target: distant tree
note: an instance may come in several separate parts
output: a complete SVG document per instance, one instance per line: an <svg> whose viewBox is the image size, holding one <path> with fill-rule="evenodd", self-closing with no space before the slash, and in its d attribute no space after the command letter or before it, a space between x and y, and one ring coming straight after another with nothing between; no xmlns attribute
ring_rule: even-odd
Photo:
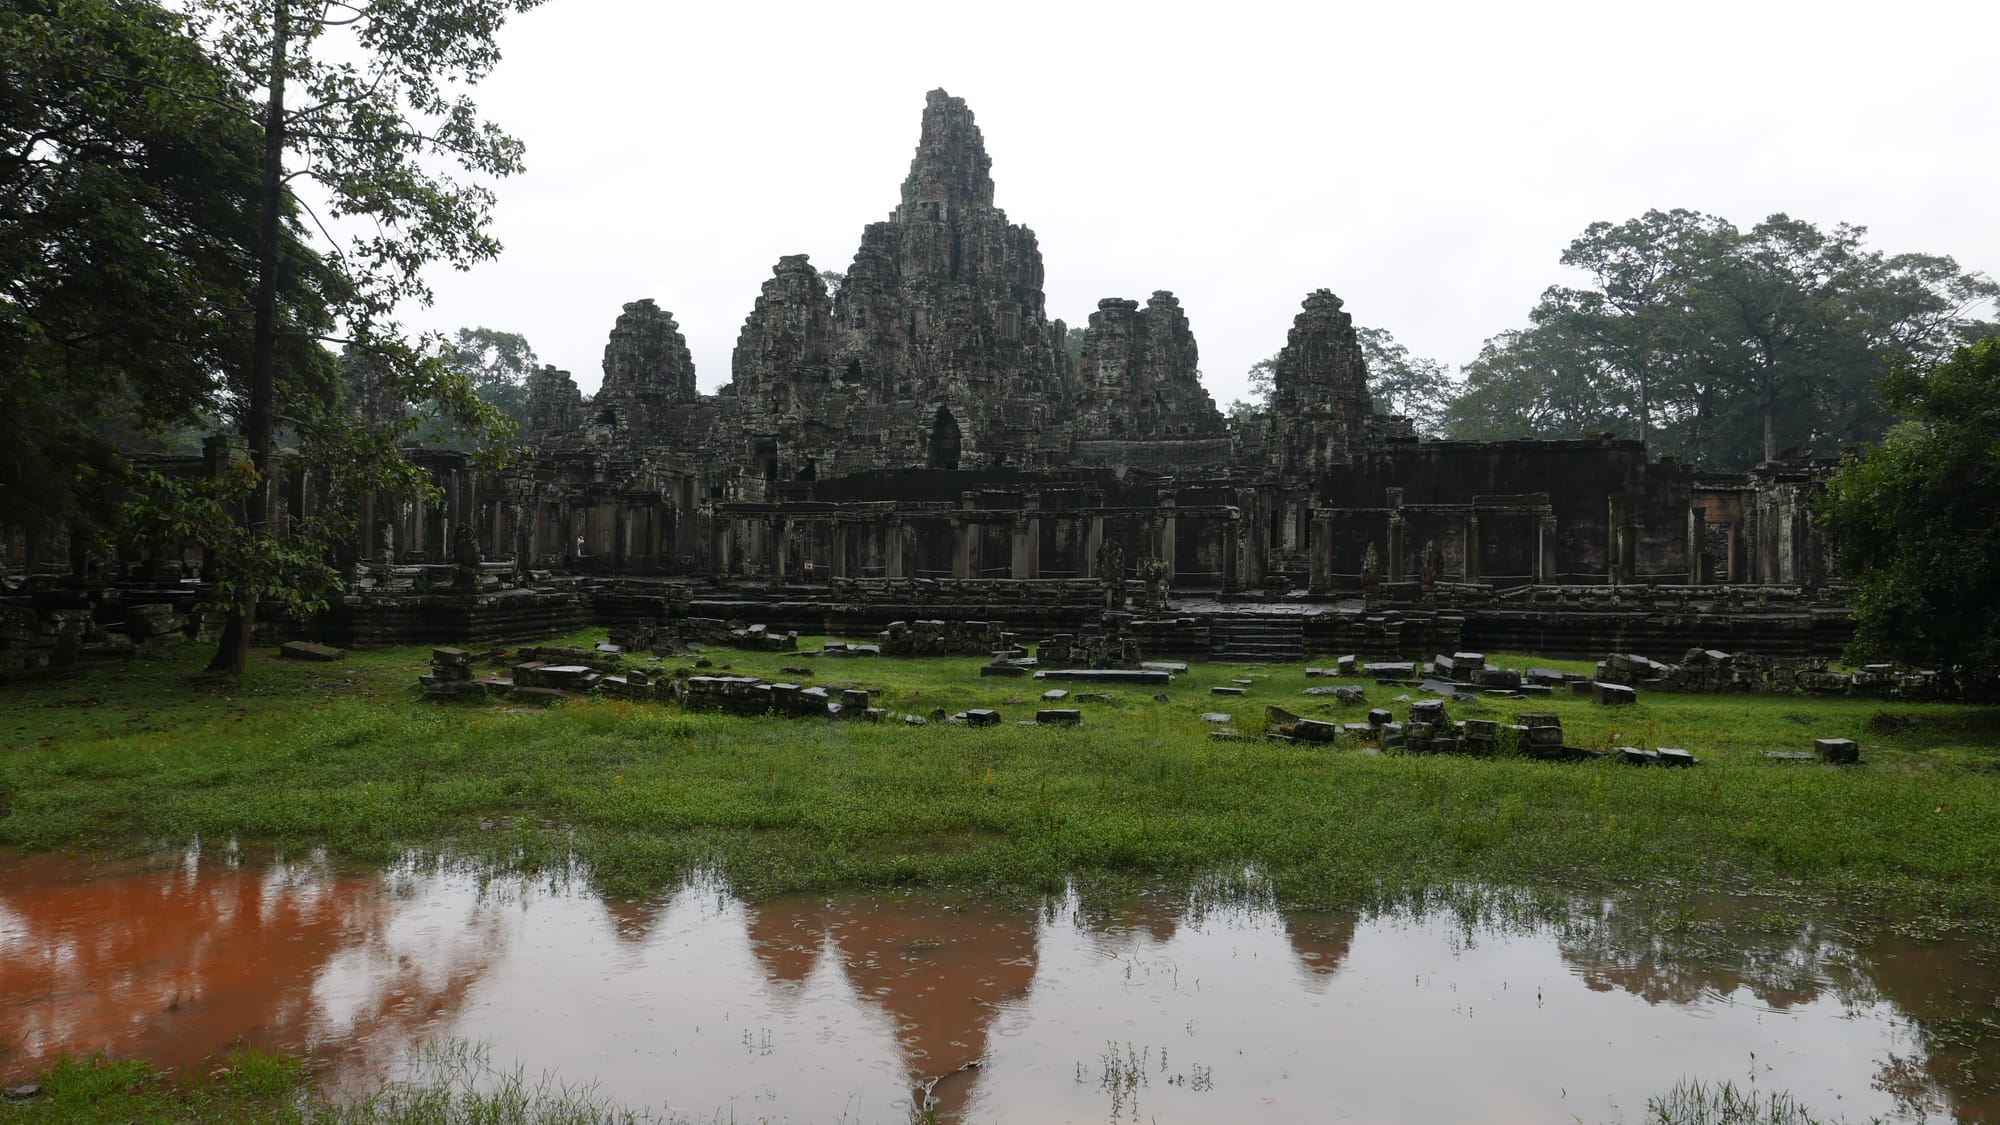
<svg viewBox="0 0 2000 1125"><path fill-rule="evenodd" d="M1773 459L1782 446L1835 449L1880 435L1886 422L1872 388L1897 362L1932 363L1978 328L1972 313L2000 291L1983 275L1962 272L1949 257L1917 254L1887 255L1864 247L1865 228L1839 224L1829 232L1779 213L1745 231L1714 215L1653 211L1622 224L1594 223L1564 251L1562 262L1589 275L1589 285L1551 287L1530 314L1530 328L1496 336L1466 372L1466 390L1450 412L1453 436L1568 436L1604 428L1644 437L1664 452L1728 467Z"/></svg>
<svg viewBox="0 0 2000 1125"><path fill-rule="evenodd" d="M1377 413L1408 416L1420 436L1441 437L1445 429L1445 413L1457 390L1457 384L1444 364L1432 359L1414 356L1385 329L1357 328L1357 335L1367 361L1369 390Z"/></svg>
<svg viewBox="0 0 2000 1125"><path fill-rule="evenodd" d="M844 285L846 280L846 273L829 269L823 269L819 271L819 276L827 288L830 296L837 295Z"/></svg>
<svg viewBox="0 0 2000 1125"><path fill-rule="evenodd" d="M1086 328L1073 326L1067 328L1064 343L1065 350L1072 364L1080 364L1082 356L1082 348L1086 333Z"/></svg>
<svg viewBox="0 0 2000 1125"><path fill-rule="evenodd" d="M1505 332L1485 342L1478 357L1465 367L1460 389L1444 410L1443 429L1449 438L1468 440L1503 440L1512 438L1574 436L1620 428L1628 419L1622 395L1618 394L1616 373L1605 369L1574 334L1560 325Z"/></svg>
<svg viewBox="0 0 2000 1125"><path fill-rule="evenodd" d="M468 381L473 394L513 427L516 432L526 423L527 377L540 368L539 360L524 336L483 327L458 329L446 353L447 362ZM490 437L484 430L468 430L437 409L428 410L420 435L425 444L443 448L476 449Z"/></svg>
<svg viewBox="0 0 2000 1125"><path fill-rule="evenodd" d="M1275 391L1275 376L1278 356L1274 354L1252 364L1246 374L1246 386L1252 396L1251 401L1260 409L1268 409Z"/></svg>
<svg viewBox="0 0 2000 1125"><path fill-rule="evenodd" d="M1929 371L1902 365L1883 384L1883 404L1901 418L1879 445L1848 457L1823 498L1820 514L1835 546L1837 565L1853 584L1856 596L1855 637L1849 653L1857 660L1887 658L1918 665L1962 668L1972 685L1991 690L2000 674L2000 453L2000 336L1991 336L1962 348Z"/></svg>

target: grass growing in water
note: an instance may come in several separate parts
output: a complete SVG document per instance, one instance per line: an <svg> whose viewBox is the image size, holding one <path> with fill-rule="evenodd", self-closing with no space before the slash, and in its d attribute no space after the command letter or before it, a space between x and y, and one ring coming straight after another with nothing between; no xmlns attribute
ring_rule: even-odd
<svg viewBox="0 0 2000 1125"><path fill-rule="evenodd" d="M1815 1116L1787 1092L1741 1091L1731 1082L1726 1080L1713 1085L1698 1081L1684 1081L1665 1095L1649 1099L1645 1121L1650 1125L1833 1125L1833 1121Z"/></svg>

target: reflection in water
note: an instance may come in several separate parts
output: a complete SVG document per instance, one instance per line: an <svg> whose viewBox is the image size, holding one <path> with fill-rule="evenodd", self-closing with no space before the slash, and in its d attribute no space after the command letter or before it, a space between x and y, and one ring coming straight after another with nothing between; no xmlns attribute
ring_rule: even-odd
<svg viewBox="0 0 2000 1125"><path fill-rule="evenodd" d="M1252 893L1086 900L1074 894L1039 904L855 894L744 904L710 881L654 901L601 900L578 877L491 877L406 864L365 876L310 862L190 855L106 868L54 857L0 856L0 1078L27 1072L56 1052L98 1049L178 1064L238 1044L308 1051L328 1061L331 1083L365 1084L398 1074L408 1045L426 1039L465 1038L631 1105L699 1119L901 1121L930 1105L946 1120L1611 1120L1640 1118L1647 1099L1689 1076L1788 1091L1826 1113L1996 1120L1995 1046L1976 1037L2000 990L2000 978L1966 946L1895 939L1866 944L1810 921L1782 920L1737 901L1576 900L1556 909L1414 908L1373 916L1282 913Z"/></svg>

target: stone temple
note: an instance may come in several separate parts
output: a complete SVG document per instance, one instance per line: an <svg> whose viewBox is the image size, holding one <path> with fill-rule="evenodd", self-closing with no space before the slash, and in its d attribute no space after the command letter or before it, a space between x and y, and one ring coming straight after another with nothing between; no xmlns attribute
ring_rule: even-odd
<svg viewBox="0 0 2000 1125"><path fill-rule="evenodd" d="M836 292L803 254L779 258L741 326L726 385L704 396L674 315L643 298L624 305L608 332L600 391L586 399L568 373L547 367L532 377L521 454L504 472L482 472L460 453L419 452L443 494L439 504L371 503L353 556L359 588L314 628L334 641L483 639L572 623L731 619L837 633L929 618L1077 628L1104 610L1103 564L1168 582L1180 608L1133 624L1152 633L1148 651L1285 656L1321 649L1430 652L1452 643L1579 654L1614 645L1728 644L1812 655L1845 639L1846 613L1822 604L1825 550L1810 522L1811 467L1776 463L1747 474L1707 474L1618 440L1418 441L1409 420L1376 413L1351 315L1329 289L1305 293L1277 361L1272 409L1243 421L1224 416L1201 384L1190 314L1170 291L1100 299L1072 356L1065 322L1049 319L1037 236L997 206L991 159L967 104L937 89L926 97L915 154L893 210L868 226ZM294 473L284 493L288 512L314 504L310 473ZM482 569L477 582L429 573L470 555Z"/></svg>

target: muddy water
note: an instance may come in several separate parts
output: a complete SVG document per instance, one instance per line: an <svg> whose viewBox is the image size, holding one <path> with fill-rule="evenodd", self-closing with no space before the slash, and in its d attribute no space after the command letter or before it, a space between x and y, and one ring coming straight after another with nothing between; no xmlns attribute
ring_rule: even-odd
<svg viewBox="0 0 2000 1125"><path fill-rule="evenodd" d="M399 868L357 875L306 860L193 855L103 867L63 858L0 856L0 1076L22 1074L57 1052L95 1049L185 1063L237 1043L310 1052L327 1063L328 1082L352 1086L398 1075L411 1043L448 1037L488 1043L496 1059L586 1082L625 1104L702 1119L903 1122L928 1096L948 1121L1640 1120L1647 1100L1687 1077L1788 1091L1827 1116L2000 1120L2000 1052L1963 1032L2000 999L2000 975L1973 950L1948 943L1869 939L1739 904L1575 901L1555 920L1503 910L1425 910L1366 917L1286 914L1252 900L1192 909L1149 899L1002 905L978 900L847 895L744 904L713 883L648 902L604 901L578 880Z"/></svg>

